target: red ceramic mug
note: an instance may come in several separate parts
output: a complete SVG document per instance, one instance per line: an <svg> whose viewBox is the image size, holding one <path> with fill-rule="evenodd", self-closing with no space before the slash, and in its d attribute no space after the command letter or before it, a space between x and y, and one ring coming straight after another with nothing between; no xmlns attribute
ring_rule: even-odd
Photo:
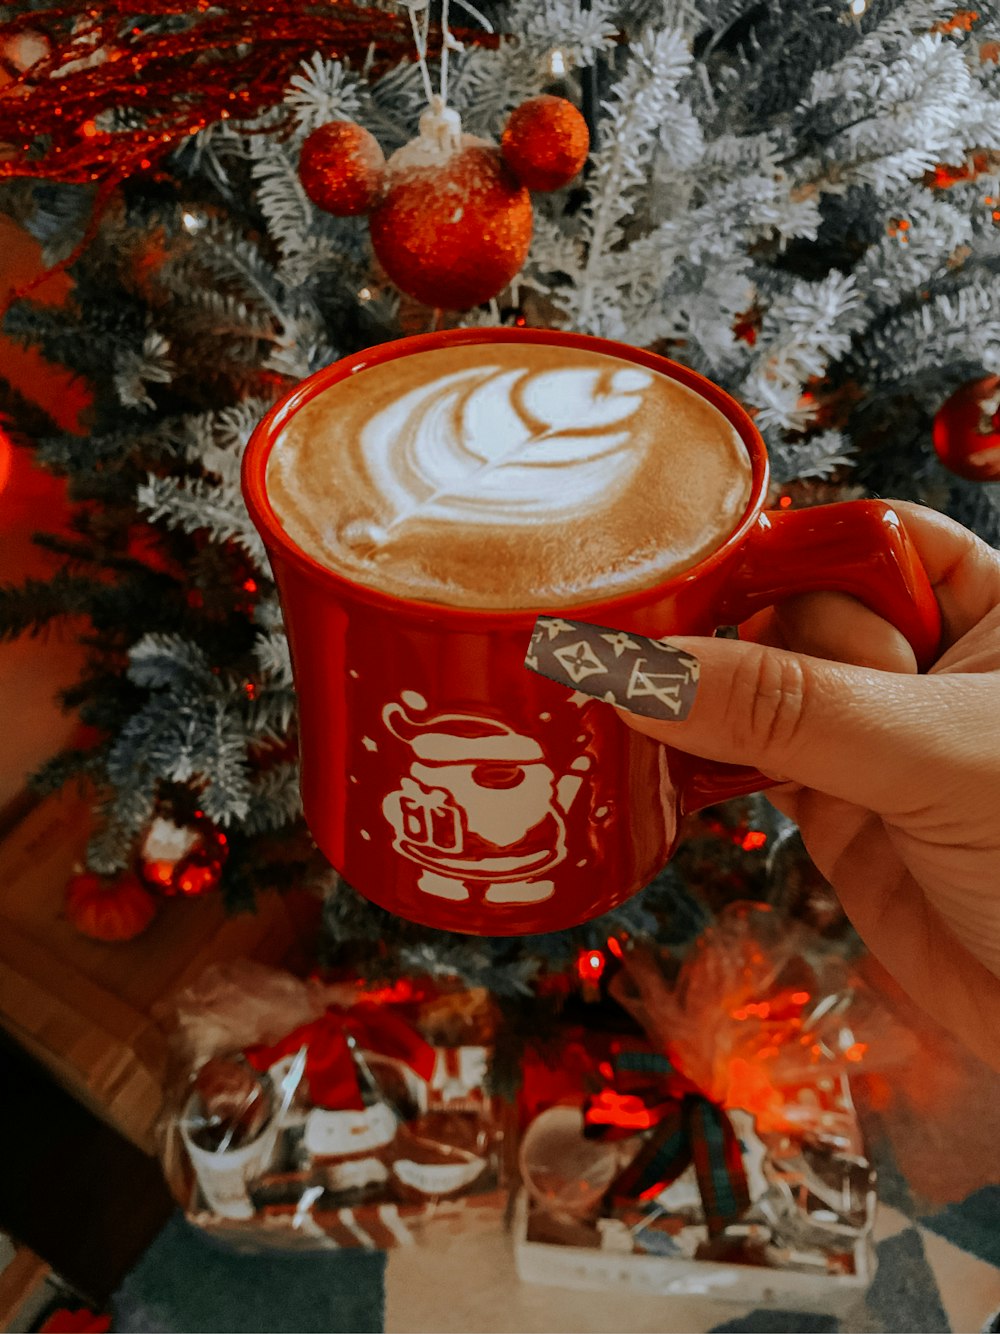
<svg viewBox="0 0 1000 1334"><path fill-rule="evenodd" d="M763 511L769 469L764 444L749 415L722 390L690 370L632 346L549 330L469 329L430 334L381 345L346 358L307 378L272 409L253 432L244 457L243 486L247 507L267 549L284 613L298 698L301 781L305 818L317 844L345 879L371 901L409 920L447 930L494 936L556 931L614 909L655 877L676 848L680 816L719 800L763 788L768 781L758 772L693 759L635 733L606 705L572 693L523 667L536 612L468 609L404 599L349 580L316 562L287 537L269 502L264 478L270 449L286 422L307 402L358 371L449 344L486 344L509 340L591 349L672 377L709 399L737 428L752 461L751 499L738 526L707 558L666 582L624 595L559 610L558 614L657 638L675 633L709 634L789 595L826 588L851 594L901 630L924 668L932 661L940 633L939 611L922 566L895 512L883 501L855 501L789 513Z"/></svg>

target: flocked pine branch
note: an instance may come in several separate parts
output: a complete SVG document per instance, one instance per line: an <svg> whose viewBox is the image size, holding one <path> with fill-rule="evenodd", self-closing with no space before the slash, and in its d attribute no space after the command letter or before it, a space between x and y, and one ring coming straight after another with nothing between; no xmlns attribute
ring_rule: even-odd
<svg viewBox="0 0 1000 1334"><path fill-rule="evenodd" d="M850 185L867 184L880 191L907 184L942 161L959 159L967 146L1000 147L1000 106L977 84L961 51L941 34L927 33L899 42L876 41L877 33L835 68L819 72L797 115L798 128L815 136L817 123L828 122L822 154L801 164L800 170L825 188L840 189Z"/></svg>
<svg viewBox="0 0 1000 1334"><path fill-rule="evenodd" d="M853 443L840 431L824 430L791 443L781 436L771 440L769 453L773 480L780 484L793 480L801 481L826 479L849 467L855 462L857 450Z"/></svg>
<svg viewBox="0 0 1000 1334"><path fill-rule="evenodd" d="M330 121L344 119L349 120L363 118L370 99L366 85L339 60L327 60L316 52L291 79L284 100L284 106L293 112L302 137Z"/></svg>
<svg viewBox="0 0 1000 1334"><path fill-rule="evenodd" d="M583 330L598 333L604 331L602 271L606 258L623 243L626 222L636 209L636 198L647 181L648 168L656 149L660 127L672 113L688 133L679 139L687 166L696 161L701 149L701 134L677 90L691 68L692 54L680 30L671 27L659 32L646 32L629 57L628 68L604 106L606 130L605 144L592 158L588 200L580 236L586 257L571 289L558 297L569 321Z"/></svg>
<svg viewBox="0 0 1000 1334"><path fill-rule="evenodd" d="M914 309L904 310L887 319L864 339L861 353L883 385L904 388L927 399L929 407L940 401L940 390L934 378L942 365L955 366L966 379L979 374L1000 372L1000 278L999 274L986 279L969 283L955 292L940 295ZM905 358L899 356L900 346L908 349Z"/></svg>
<svg viewBox="0 0 1000 1334"><path fill-rule="evenodd" d="M235 542L245 551L260 572L269 573L265 548L247 513L237 488L212 482L207 479L167 477L150 474L146 482L137 489L136 502L140 510L152 521L190 533L206 532L218 543Z"/></svg>
<svg viewBox="0 0 1000 1334"><path fill-rule="evenodd" d="M756 348L755 362L740 388L744 399L758 408L757 425L765 431L774 426L794 431L803 429L811 421L812 408L802 403L802 388L809 379L822 379L830 362L843 356L851 346L852 336L863 323L863 304L852 277L846 277L835 270L817 284L799 280L787 295L774 299L765 316Z"/></svg>
<svg viewBox="0 0 1000 1334"><path fill-rule="evenodd" d="M242 822L243 829L250 834L266 833L292 824L301 817L302 807L299 785L299 772L297 763L288 762L274 766L263 773L252 782L246 814Z"/></svg>
<svg viewBox="0 0 1000 1334"><path fill-rule="evenodd" d="M934 198L924 186L893 194L883 211L884 235L869 247L854 269L853 276L871 314L876 315L918 297L923 289L948 271L951 264L960 262L960 249L971 239L972 223L967 211L962 211L949 200Z"/></svg>

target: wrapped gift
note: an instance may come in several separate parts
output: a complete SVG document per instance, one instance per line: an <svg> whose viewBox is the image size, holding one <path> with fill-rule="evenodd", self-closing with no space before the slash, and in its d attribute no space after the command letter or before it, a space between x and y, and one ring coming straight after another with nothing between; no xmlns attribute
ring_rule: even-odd
<svg viewBox="0 0 1000 1334"><path fill-rule="evenodd" d="M411 1017L342 984L332 987L247 963L211 971L178 999L175 1043L182 1073L163 1132L165 1169L178 1198L197 1225L240 1246L384 1246L402 1244L430 1219L459 1208L466 1197L496 1188L500 1127L493 1105L481 1088L485 1062L459 1058L453 1064L462 1097L446 1097L448 1059L419 1032Z"/></svg>
<svg viewBox="0 0 1000 1334"><path fill-rule="evenodd" d="M843 1313L872 1279L875 1173L866 1156L847 1074L876 1055L884 1067L886 1049L868 1035L888 1032L884 1015L876 1021L839 960L810 962L762 906L734 905L702 939L670 985L652 952L638 948L627 954L612 991L639 1022L646 1037L618 1039L597 1066L604 1083L580 1090L576 1105L540 1111L524 1131L519 1154L523 1185L514 1215L518 1272L531 1281L580 1287L624 1286L665 1293L693 1293L777 1308Z"/></svg>

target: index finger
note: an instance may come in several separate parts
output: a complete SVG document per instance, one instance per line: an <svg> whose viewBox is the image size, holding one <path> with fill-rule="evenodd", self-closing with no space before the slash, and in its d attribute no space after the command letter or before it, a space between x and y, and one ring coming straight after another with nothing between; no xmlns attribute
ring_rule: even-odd
<svg viewBox="0 0 1000 1334"><path fill-rule="evenodd" d="M964 635L1000 604L1000 555L976 535L946 515L911 502L891 500L890 504L896 510L924 565L942 614L942 648L949 647Z"/></svg>

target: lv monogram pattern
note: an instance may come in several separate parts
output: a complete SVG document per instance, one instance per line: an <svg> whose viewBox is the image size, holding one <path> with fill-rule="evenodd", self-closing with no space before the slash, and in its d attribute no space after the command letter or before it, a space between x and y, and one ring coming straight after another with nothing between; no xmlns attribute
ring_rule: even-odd
<svg viewBox="0 0 1000 1334"><path fill-rule="evenodd" d="M687 716L695 696L699 674L698 659L663 640L655 640L618 630L544 615L537 619L524 665L558 683L648 717L676 721Z"/></svg>

